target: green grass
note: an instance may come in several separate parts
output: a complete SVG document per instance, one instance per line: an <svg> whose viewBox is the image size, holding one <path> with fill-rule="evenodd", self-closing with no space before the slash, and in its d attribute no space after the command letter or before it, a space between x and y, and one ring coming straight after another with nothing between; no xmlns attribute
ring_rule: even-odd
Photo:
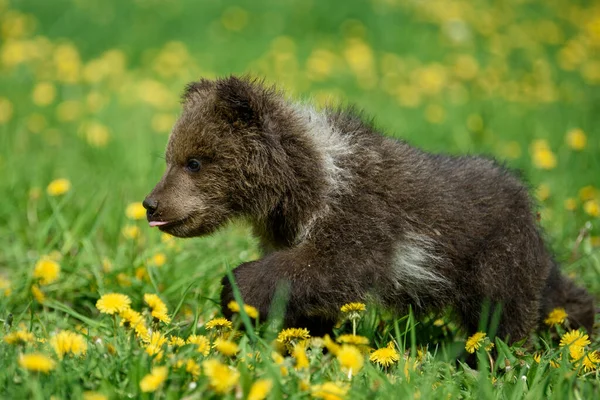
<svg viewBox="0 0 600 400"><path fill-rule="evenodd" d="M583 372L558 343L564 327L552 328L512 347L496 341L497 356L489 367L485 350L479 350L480 368L474 371L461 361L466 338L445 315L422 318L395 318L370 307L358 324L358 333L367 337L374 349L394 340L401 358L386 370L368 361L350 380L333 354L324 355L317 347L309 350L310 368L296 371L293 358L285 358L288 376L270 358L276 330L264 326L236 337L241 353L232 360L213 351L204 358L191 344L178 349L165 345L161 360L144 352L145 344L94 305L103 293L117 292L129 295L134 309L148 313L143 293L158 293L174 321L154 327L164 335L212 334L203 325L218 313L219 281L229 268L260 256L246 224L234 224L207 238L166 243L141 220L129 220L124 212L130 203L140 201L159 179L165 165L162 156L170 125L179 111L178 98L186 81L238 72L261 75L303 101L353 103L364 109L386 134L402 138L433 152L484 153L506 161L508 166L520 170L539 198L541 222L564 270L598 297L600 293L600 221L597 208L600 201L600 90L600 10L583 1L493 1L411 2L383 0L339 2L299 1L166 1L0 0L0 320L5 320L3 336L22 330L32 332L37 340L19 346L0 341L0 396L4 398L79 398L88 390L113 398L134 397L181 398L218 397L203 370L197 377L176 366L180 360L220 359L240 372L239 380L226 396L247 395L254 380L272 379L271 398L309 398L316 385L335 381L349 388L347 397L496 398L591 398L600 390L598 371ZM86 356L59 359L48 342L61 330L81 331L87 344ZM57 363L49 374L28 371L19 365L20 354L42 352ZM51 254L62 268L57 280L45 286L32 274L37 261ZM168 366L168 379L156 392L140 393L140 382L155 366ZM72 189L62 196L48 196L46 186L56 178L68 178ZM587 140L582 149L574 149L566 140L573 129L581 129ZM122 229L132 226L140 228L137 239L126 239ZM37 284L47 299L41 304L31 293ZM155 266L150 259L158 253L167 257L163 266ZM595 336L586 350L598 350L600 343ZM251 363L245 356L260 351L261 357ZM348 322L340 327L339 334L352 331ZM540 364L533 360L535 351L541 353ZM541 169L539 159L551 163Z"/></svg>

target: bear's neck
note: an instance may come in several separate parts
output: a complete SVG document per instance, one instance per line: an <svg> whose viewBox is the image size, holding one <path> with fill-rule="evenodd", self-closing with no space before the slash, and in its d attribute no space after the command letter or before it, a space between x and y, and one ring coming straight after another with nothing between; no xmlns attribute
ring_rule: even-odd
<svg viewBox="0 0 600 400"><path fill-rule="evenodd" d="M290 115L280 120L279 133L286 160L283 168L278 168L279 194L261 216L253 220L254 232L258 236L264 251L269 251L292 247L310 238L315 223L329 212L331 204L346 186L348 175L344 169L344 157L350 155L351 151L343 136L330 122L326 115L317 112L313 109L299 105L294 105Z"/></svg>

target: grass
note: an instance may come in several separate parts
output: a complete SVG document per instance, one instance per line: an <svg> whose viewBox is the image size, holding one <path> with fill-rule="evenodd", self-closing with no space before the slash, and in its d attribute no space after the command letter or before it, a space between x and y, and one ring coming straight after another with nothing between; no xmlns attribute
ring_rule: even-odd
<svg viewBox="0 0 600 400"><path fill-rule="evenodd" d="M126 207L141 200L159 178L165 165L162 154L184 84L199 77L248 72L267 77L298 98L322 104L328 101L356 104L373 116L383 131L431 151L490 154L522 172L538 199L542 225L564 271L598 297L600 293L600 234L598 177L600 170L600 90L600 8L584 1L449 1L407 2L384 0L366 2L268 1L66 1L0 0L0 234L0 317L4 322L0 352L0 391L2 398L92 398L155 397L159 398L246 397L258 379L269 398L349 397L482 398L591 398L599 390L598 362L586 371L570 350L581 350L593 356L600 346L597 336L586 346L559 346L559 340L569 328L559 325L542 331L527 342L509 346L496 339L497 357L490 358L483 344L477 352L480 367L474 371L463 362L466 337L445 315L415 319L412 315L395 318L369 306L356 323L357 333L368 338L369 347L383 349L391 342L400 359L385 368L352 351L321 353L322 342L310 341L305 367L301 349L292 357L270 357L278 330L270 326L254 327L246 315L233 321L234 331L245 323L245 333L228 336L240 347L236 358L211 348L205 357L197 344L151 346L119 322L124 318L100 313L96 305L101 295L113 292L126 294L149 328L167 338L205 335L213 343L218 335L205 324L218 315L219 279L239 263L260 257L247 225L236 223L208 238L182 241L160 236ZM158 294L166 306L171 323L152 321L144 293ZM23 354L41 353L50 360L47 374L27 369ZM49 195L48 184L63 177L71 186L63 194ZM337 333L352 333L352 324L346 320ZM57 342L63 331L78 332ZM32 360L40 368L45 361Z"/></svg>

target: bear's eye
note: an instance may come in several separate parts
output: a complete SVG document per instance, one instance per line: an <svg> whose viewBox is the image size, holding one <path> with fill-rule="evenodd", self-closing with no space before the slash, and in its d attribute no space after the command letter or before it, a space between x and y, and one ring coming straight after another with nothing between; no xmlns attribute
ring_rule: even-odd
<svg viewBox="0 0 600 400"><path fill-rule="evenodd" d="M192 172L197 172L200 170L201 164L199 160L193 158L188 160L185 168L189 171Z"/></svg>

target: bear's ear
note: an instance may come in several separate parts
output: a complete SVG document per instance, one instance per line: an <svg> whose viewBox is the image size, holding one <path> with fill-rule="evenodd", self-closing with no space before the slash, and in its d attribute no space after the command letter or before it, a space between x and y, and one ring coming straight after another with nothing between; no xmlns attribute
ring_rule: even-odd
<svg viewBox="0 0 600 400"><path fill-rule="evenodd" d="M261 100L261 91L257 84L246 78L240 78L233 76L227 78L218 80L216 84L216 107L219 114L231 124L253 125L257 126L260 122L260 117L259 113Z"/></svg>

